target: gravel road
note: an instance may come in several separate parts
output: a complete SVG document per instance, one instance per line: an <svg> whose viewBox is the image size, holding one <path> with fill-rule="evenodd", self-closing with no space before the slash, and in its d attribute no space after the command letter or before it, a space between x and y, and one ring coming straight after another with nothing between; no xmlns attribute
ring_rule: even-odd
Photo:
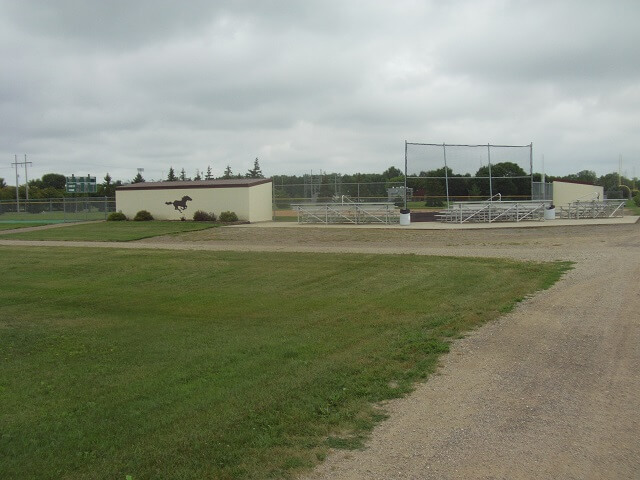
<svg viewBox="0 0 640 480"><path fill-rule="evenodd" d="M455 342L438 372L408 396L385 404L389 419L378 425L363 451L335 451L305 480L340 479L640 479L640 224L625 225L441 231L239 227L215 229L128 243L103 244L75 242L23 242L0 240L0 244L18 244L220 250L398 253L433 255L500 257L537 260L572 260L576 267L554 286L521 303L513 312Z"/></svg>

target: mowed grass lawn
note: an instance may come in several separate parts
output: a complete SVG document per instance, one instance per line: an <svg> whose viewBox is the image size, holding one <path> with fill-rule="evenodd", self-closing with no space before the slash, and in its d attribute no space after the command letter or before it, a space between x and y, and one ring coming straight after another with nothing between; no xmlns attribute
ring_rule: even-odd
<svg viewBox="0 0 640 480"><path fill-rule="evenodd" d="M42 230L26 232L19 232L3 235L5 239L39 240L86 241L130 241L162 235L172 234L205 229L216 227L218 225L211 222L183 222L155 221L137 222L132 221L128 222L106 222L86 223Z"/></svg>
<svg viewBox="0 0 640 480"><path fill-rule="evenodd" d="M47 222L32 222L10 223L1 223L0 221L0 231L3 230L9 230L29 227L40 226L47 224Z"/></svg>
<svg viewBox="0 0 640 480"><path fill-rule="evenodd" d="M449 342L466 331L511 309L521 298L556 281L569 265L522 263L491 259L461 259L413 256L270 253L229 253L0 247L0 265L5 281L0 291L0 362L0 478L77 479L173 478L188 479L282 478L292 476L322 460L330 447L357 447L366 433L382 415L373 403L409 392L412 384L433 370L439 355L448 350Z"/></svg>

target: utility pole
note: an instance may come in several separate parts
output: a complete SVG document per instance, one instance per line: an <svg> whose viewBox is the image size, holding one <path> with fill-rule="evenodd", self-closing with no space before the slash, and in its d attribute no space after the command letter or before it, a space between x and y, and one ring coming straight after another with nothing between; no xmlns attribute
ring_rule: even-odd
<svg viewBox="0 0 640 480"><path fill-rule="evenodd" d="M12 166L15 166L16 172L16 195L17 211L19 211L19 186L18 177L19 179L18 170L18 165L24 165L25 171L25 182L26 202L28 202L28 176L27 165L31 165L33 163L27 160L27 156L28 155L24 154L24 162L17 162L17 155L13 155L15 160Z"/></svg>

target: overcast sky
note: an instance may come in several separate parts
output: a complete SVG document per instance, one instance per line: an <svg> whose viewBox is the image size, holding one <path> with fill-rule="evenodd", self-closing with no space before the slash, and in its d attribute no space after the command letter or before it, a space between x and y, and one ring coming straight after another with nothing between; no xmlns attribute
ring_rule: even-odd
<svg viewBox="0 0 640 480"><path fill-rule="evenodd" d="M0 110L2 122L0 133L0 176L14 184L13 155L31 160L30 179L49 172L85 174L129 180L143 167L146 180L165 178L170 166L191 176L210 165L216 176L229 164L234 173L246 173L257 156L265 175L317 172L380 172L392 165L404 168L404 142L533 144L534 171L543 171L556 176L589 168L599 175L617 170L622 155L622 174L640 176L640 1L483 1L395 1L145 0L0 0Z"/></svg>

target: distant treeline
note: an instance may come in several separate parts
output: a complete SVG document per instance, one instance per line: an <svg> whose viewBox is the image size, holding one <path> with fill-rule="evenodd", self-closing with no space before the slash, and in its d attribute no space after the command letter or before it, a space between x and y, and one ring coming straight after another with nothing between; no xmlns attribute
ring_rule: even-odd
<svg viewBox="0 0 640 480"><path fill-rule="evenodd" d="M346 174L322 172L318 174L292 175L273 175L275 198L328 198L345 195L351 197L377 198L387 197L389 188L404 185L404 174L399 168L392 166L381 173L366 173ZM639 187L638 178L631 179L613 172L599 177L593 171L583 170L577 173L563 176L546 175L546 182L561 180L603 186L608 198L621 198ZM514 197L527 197L531 195L531 182L526 172L515 163L503 162L491 165L493 178L491 192ZM474 175L456 173L449 168L446 172L449 182L449 196L454 197L490 197L488 166L483 166ZM407 186L413 189L413 196L436 198L446 196L445 167L439 169L421 172L407 179ZM65 193L66 178L63 174L49 173L38 179L29 180L29 199L57 198L75 195ZM76 194L82 196L114 196L117 187L126 183L136 183L146 181L140 173L130 181L115 180L107 173L97 187L97 192L90 194ZM253 168L243 175L234 175L228 165L220 178L264 178L257 157ZM9 200L16 198L15 186L7 185L6 179L0 178L0 199ZM177 176L171 167L166 181L192 181L183 168ZM214 179L209 166L203 173L197 171L192 180ZM21 199L27 198L25 185L20 185L18 193ZM541 174L533 173L534 182L541 182Z"/></svg>
<svg viewBox="0 0 640 480"><path fill-rule="evenodd" d="M489 188L489 166L481 167L474 175L457 173L448 167L445 173L445 168L420 172L409 176L406 186L413 189L413 196L436 199L447 195L447 182L444 177L448 177L448 188L450 197L490 197L490 192L512 197L531 197L531 179L525 171L515 163L504 162L491 165L492 184ZM323 172L318 174L294 175L281 175L273 176L276 198L327 198L344 195L352 197L377 198L387 197L389 187L405 185L403 171L395 167L390 167L381 174L371 173L344 174ZM622 197L626 189L620 189L619 184L625 185L631 190L636 189L637 179L631 179L612 173L598 177L593 171L585 170L565 176L546 176L545 182L559 180L603 186L608 198ZM540 182L542 175L538 173L533 173L533 182ZM437 204L437 200L432 201Z"/></svg>

